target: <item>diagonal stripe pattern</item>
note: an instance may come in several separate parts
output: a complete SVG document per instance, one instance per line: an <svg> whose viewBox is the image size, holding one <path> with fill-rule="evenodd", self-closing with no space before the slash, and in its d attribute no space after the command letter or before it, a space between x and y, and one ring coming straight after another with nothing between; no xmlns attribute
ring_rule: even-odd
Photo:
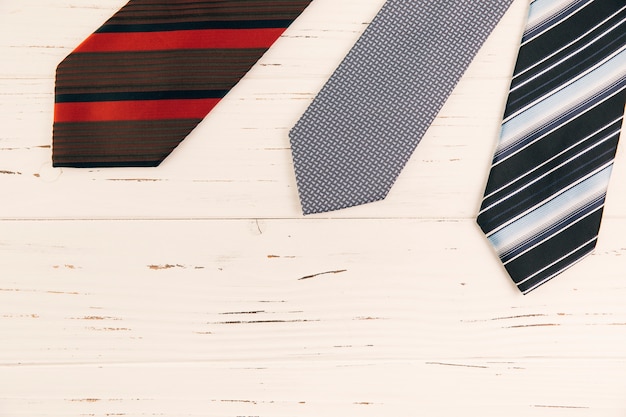
<svg viewBox="0 0 626 417"><path fill-rule="evenodd" d="M421 139L476 54L513 0L490 0L485 2L461 0L387 0L383 7L290 132L291 146L298 189L304 214L324 212L380 200L385 197Z"/></svg>
<svg viewBox="0 0 626 417"><path fill-rule="evenodd" d="M259 59L272 44L312 0L131 0L60 63L57 69L53 137L53 166L61 167L156 166L178 145Z"/></svg>
<svg viewBox="0 0 626 417"><path fill-rule="evenodd" d="M527 293L573 265L592 252L596 244L608 184L622 124L626 97L626 3L622 0L535 0L530 3L529 15L513 76L499 139L477 221L498 254L504 266L521 292Z"/></svg>

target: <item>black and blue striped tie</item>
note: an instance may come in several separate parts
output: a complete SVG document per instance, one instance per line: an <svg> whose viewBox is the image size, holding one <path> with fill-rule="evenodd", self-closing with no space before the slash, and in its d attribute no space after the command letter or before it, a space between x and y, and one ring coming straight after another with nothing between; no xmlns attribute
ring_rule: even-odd
<svg viewBox="0 0 626 417"><path fill-rule="evenodd" d="M622 124L626 94L626 0L533 0L530 5L529 15L513 77L500 136L477 222L496 250L504 266L519 289L526 294L571 266L593 251L597 240L607 188Z"/></svg>

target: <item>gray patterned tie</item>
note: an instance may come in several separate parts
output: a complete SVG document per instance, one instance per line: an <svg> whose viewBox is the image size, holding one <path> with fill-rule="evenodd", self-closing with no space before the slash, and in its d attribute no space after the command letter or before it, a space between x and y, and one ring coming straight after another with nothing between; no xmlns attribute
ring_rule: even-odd
<svg viewBox="0 0 626 417"><path fill-rule="evenodd" d="M305 214L330 211L383 199L386 195L417 145L475 55L513 0L388 0L290 133L292 152L302 208Z"/></svg>

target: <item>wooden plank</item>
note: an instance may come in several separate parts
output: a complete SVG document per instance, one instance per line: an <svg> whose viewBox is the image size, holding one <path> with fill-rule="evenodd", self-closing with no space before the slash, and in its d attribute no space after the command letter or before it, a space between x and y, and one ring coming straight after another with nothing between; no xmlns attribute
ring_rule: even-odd
<svg viewBox="0 0 626 417"><path fill-rule="evenodd" d="M583 416L615 417L623 415L624 400L622 386L613 382L623 380L626 369L623 363L599 359L581 362L567 359L522 359L485 362L443 363L424 361L405 361L337 363L326 362L241 364L220 363L208 365L204 363L137 365L13 368L0 370L1 375L12 381L0 395L0 400L7 415L19 417L61 416L65 417L92 416L200 416L233 417L239 416L312 417L322 415L371 417L384 415L413 416L423 414L445 416L464 415L533 417L540 416L560 417Z"/></svg>
<svg viewBox="0 0 626 417"><path fill-rule="evenodd" d="M416 360L445 361L460 358L596 358L603 357L624 358L623 328L626 324L625 283L622 276L625 220L607 220L595 254L530 296L521 296L511 283L472 221L381 220L377 221L348 219L297 221L134 221L4 222L0 248L0 270L4 271L0 294L0 308L4 338L0 361L5 367L20 364L89 364L128 362L225 361L308 360Z"/></svg>
<svg viewBox="0 0 626 417"><path fill-rule="evenodd" d="M382 4L384 0L315 0L263 59L163 165L155 169L54 169L50 167L54 71L58 62L127 0L4 0L0 4L0 184L4 194L0 214L0 416L206 416L219 417L468 415L538 417L574 416L615 417L624 415L623 382L626 376L624 252L626 231L626 155L619 148L596 253L527 297L518 293L474 222L496 138L527 2L517 0L464 76L385 201L329 214L301 217L286 134Z"/></svg>

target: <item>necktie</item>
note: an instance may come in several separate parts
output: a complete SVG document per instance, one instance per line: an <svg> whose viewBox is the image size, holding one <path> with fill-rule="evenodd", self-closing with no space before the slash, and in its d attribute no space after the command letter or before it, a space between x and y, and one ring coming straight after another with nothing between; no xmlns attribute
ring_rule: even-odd
<svg viewBox="0 0 626 417"><path fill-rule="evenodd" d="M378 14L290 132L293 161L302 208L305 214L330 211L383 199L386 195L415 148L477 52L513 0L472 1L468 0L388 0Z"/></svg>
<svg viewBox="0 0 626 417"><path fill-rule="evenodd" d="M131 0L60 63L57 69L53 139L53 165L60 167L156 166L174 149L243 76L312 0Z"/></svg>
<svg viewBox="0 0 626 417"><path fill-rule="evenodd" d="M593 250L596 244L609 179L621 127L626 99L626 3L622 0L536 0L531 2L528 19L513 76L500 136L478 218L478 223L496 250L507 271L520 290L525 294L576 263Z"/></svg>

